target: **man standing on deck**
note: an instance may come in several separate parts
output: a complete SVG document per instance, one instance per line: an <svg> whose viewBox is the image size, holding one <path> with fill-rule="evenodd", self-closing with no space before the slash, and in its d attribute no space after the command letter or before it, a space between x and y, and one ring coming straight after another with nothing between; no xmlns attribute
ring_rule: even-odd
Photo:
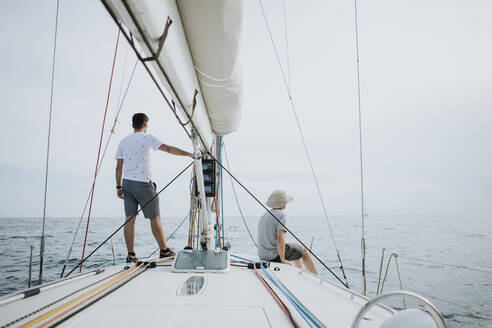
<svg viewBox="0 0 492 328"><path fill-rule="evenodd" d="M317 271L309 254L305 248L296 243L286 243L284 238L286 230L286 216L284 212L287 203L292 202L293 198L287 195L285 191L275 190L269 197L266 203L271 209L271 214L267 212L262 216L258 225L257 242L258 252L260 259L273 262L280 262L286 264L292 264L288 261L293 261L298 268L302 268L301 259L306 269L317 275Z"/></svg>
<svg viewBox="0 0 492 328"><path fill-rule="evenodd" d="M150 149L163 151L175 155L192 157L192 154L175 147L169 146L163 143L157 138L151 134L146 133L148 125L148 117L142 113L135 113L132 118L132 124L134 132L120 141L115 157L117 161L116 168L116 186L117 196L124 200L124 204L126 219L130 220L124 227L124 237L128 252L126 262L137 262L137 258L134 250L134 227L138 204L140 206L145 217L150 220L151 230L160 248L160 258L175 256L175 253L167 247L160 219L159 200L157 195L156 186L151 180L149 153Z"/></svg>

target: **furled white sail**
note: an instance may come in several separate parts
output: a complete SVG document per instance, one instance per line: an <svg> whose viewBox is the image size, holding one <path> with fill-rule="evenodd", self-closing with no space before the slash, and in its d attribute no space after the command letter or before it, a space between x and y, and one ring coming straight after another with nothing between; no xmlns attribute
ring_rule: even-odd
<svg viewBox="0 0 492 328"><path fill-rule="evenodd" d="M155 55L155 60L146 61L153 69L153 74L164 88L170 99L174 100L177 109L190 115L205 147L209 149L213 142L213 134L222 135L235 131L239 122L239 111L241 103L241 77L237 62L241 16L241 1L231 0L198 1L188 0L179 1L179 11L175 0L102 0L114 18L123 26L125 35L134 40L137 48L142 50L141 56L149 58ZM198 90L194 114L192 108L195 90ZM165 35L165 41L159 53L159 43ZM169 18L172 22L165 33Z"/></svg>
<svg viewBox="0 0 492 328"><path fill-rule="evenodd" d="M169 27L162 49L155 61L146 62L153 68L154 74L167 92L169 97L175 101L177 109L183 113L184 109L190 116L192 112L192 107L195 89L199 91L196 108L192 118L194 124L204 143L205 147L209 148L213 140L213 136L205 106L196 75L178 10L174 0L103 0L111 13L129 32L134 39L137 48L141 49L141 56L147 58L157 54L160 40L164 33L169 17L172 23Z"/></svg>
<svg viewBox="0 0 492 328"><path fill-rule="evenodd" d="M242 86L241 69L239 63L239 55L242 15L242 0L177 0L178 6L199 81L208 112L210 123L215 134L220 135L226 135L236 130L239 125L242 99Z"/></svg>

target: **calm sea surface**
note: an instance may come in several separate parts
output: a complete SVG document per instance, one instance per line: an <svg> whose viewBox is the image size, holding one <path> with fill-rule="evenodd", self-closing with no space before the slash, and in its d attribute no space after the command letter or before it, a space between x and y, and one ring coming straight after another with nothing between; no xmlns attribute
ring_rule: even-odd
<svg viewBox="0 0 492 328"><path fill-rule="evenodd" d="M384 217L368 217L366 228L368 294L374 297L377 286L382 247L387 249L383 275L388 255L392 252L397 253L403 288L424 295L437 306L445 317L449 327L492 327L492 217L457 218L388 216ZM30 245L34 246L33 273L33 284L36 284L39 271L39 244L41 220L37 218L0 218L0 295L27 288ZM335 239L343 260L349 282L355 290L361 291L360 248L360 222L356 217L331 217L334 228ZM44 273L45 282L58 278L78 221L74 218L48 218L46 229L46 247ZM289 216L287 225L308 245L312 243L312 250L338 274L335 250L324 218L316 217L303 218ZM240 217L225 217L225 239L231 242L233 252L255 254L255 250ZM122 223L122 218L96 218L91 220L86 254L92 250ZM145 257L157 248L147 221L139 216L136 226L136 246L137 256ZM85 263L85 270L114 264L109 241ZM392 259L383 291L399 289L399 282L395 264ZM187 236L187 223L185 223L168 244L177 250L185 245ZM117 263L123 263L126 253L121 231L113 239ZM76 265L81 255L84 228L77 238L70 262L70 268ZM166 234L170 234L183 218L166 218L163 222ZM258 218L249 216L247 222L255 236ZM318 264L319 273L330 281L335 281L329 272ZM394 302L389 305L401 307L401 302Z"/></svg>

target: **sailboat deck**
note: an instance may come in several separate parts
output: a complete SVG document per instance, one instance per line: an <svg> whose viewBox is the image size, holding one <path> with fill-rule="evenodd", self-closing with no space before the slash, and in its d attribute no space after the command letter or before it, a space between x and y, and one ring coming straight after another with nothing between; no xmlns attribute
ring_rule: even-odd
<svg viewBox="0 0 492 328"><path fill-rule="evenodd" d="M118 326L127 327L142 325L149 327L190 327L194 326L211 327L224 323L228 326L241 327L287 327L292 326L291 322L259 280L254 270L233 265L227 273L172 273L170 265L161 265L145 270L135 267L124 272L134 271L126 276L130 280L124 284L114 286L106 291L112 291L90 306L84 307L102 295L108 283L125 280L120 278L123 265L117 265L97 274L64 284L31 297L0 306L0 324L3 326L90 284L95 284L35 313L10 326L41 327L57 325L72 327ZM352 291L334 285L293 266L274 263L269 270L308 310L327 326L336 327L349 327L356 313L368 301L364 297ZM378 327L384 319L392 315L392 310L381 306L373 309L362 323L360 327ZM181 295L180 291L185 281L192 276L204 276L204 284L198 293L193 295ZM307 326L303 319L282 295L283 300L300 326ZM94 283L104 278L108 278L99 283Z"/></svg>

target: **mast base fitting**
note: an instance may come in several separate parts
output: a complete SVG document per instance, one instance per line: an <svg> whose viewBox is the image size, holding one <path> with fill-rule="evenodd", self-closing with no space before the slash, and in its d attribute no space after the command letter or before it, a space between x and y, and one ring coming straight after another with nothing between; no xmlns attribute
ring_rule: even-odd
<svg viewBox="0 0 492 328"><path fill-rule="evenodd" d="M270 262L255 262L253 263L248 263L248 269L255 269L253 268L260 269L261 267L265 268L269 268L270 266Z"/></svg>

